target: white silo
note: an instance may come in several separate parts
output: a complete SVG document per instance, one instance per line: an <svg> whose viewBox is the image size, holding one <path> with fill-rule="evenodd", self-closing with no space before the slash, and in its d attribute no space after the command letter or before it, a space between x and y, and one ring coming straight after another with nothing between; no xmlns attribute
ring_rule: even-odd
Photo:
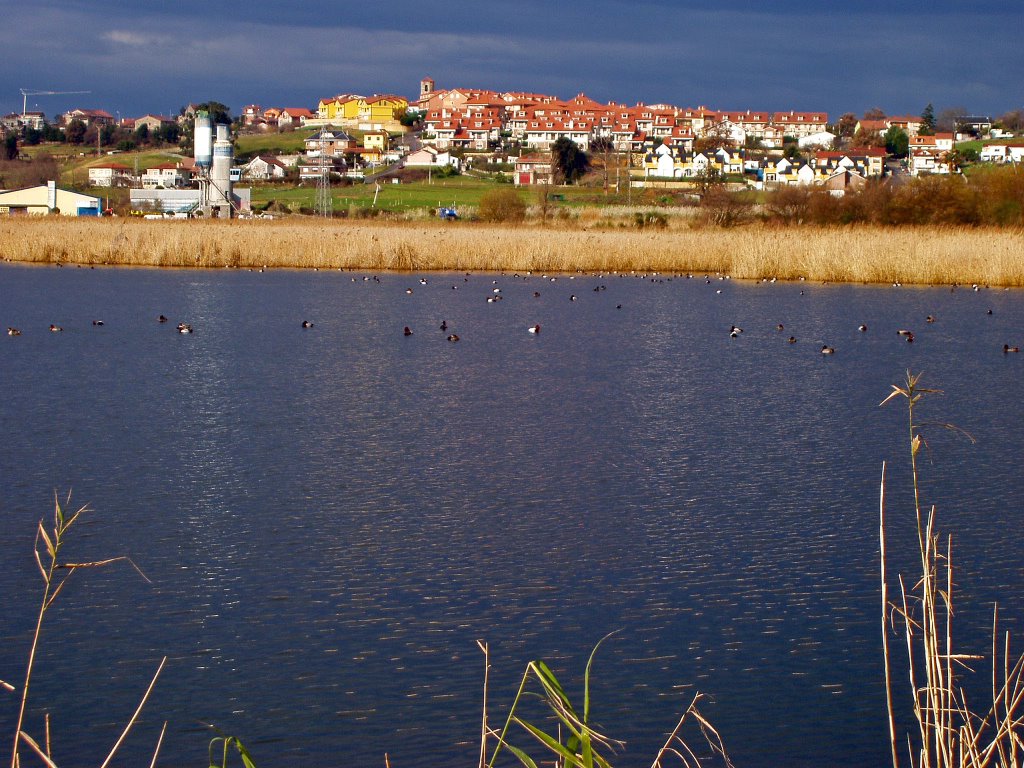
<svg viewBox="0 0 1024 768"><path fill-rule="evenodd" d="M211 206L227 206L223 213L229 216L232 199L230 173L233 162L233 149L229 134L229 125L219 123L216 127L216 139L213 143L212 156L212 167L210 173L210 186L209 197Z"/></svg>
<svg viewBox="0 0 1024 768"><path fill-rule="evenodd" d="M212 123L209 114L204 111L198 111L195 118L194 129L194 156L196 165L202 168L210 168L212 160Z"/></svg>

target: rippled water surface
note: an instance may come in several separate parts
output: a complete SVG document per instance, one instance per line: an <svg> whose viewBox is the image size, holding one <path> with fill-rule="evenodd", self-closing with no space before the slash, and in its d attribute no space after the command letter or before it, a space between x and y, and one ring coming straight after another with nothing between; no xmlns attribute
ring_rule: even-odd
<svg viewBox="0 0 1024 768"><path fill-rule="evenodd" d="M349 273L113 270L0 267L0 323L24 332L0 341L0 595L0 679L19 683L33 628L39 578L31 553L35 522L50 511L54 488L94 508L71 539L69 558L131 555L153 584L124 564L74 576L46 628L29 726L40 734L42 711L53 713L57 762L98 763L163 655L169 664L124 754L141 765L164 720L169 722L164 764L203 765L210 723L245 740L261 766L379 766L471 765L476 758L483 665L476 639L490 641L492 719L505 712L526 661L543 657L578 697L587 656L597 639L616 629L594 661L593 718L628 745L616 764L645 767L695 690L709 694L704 707L739 766L881 765L888 760L877 597L877 492L882 460L888 458L893 565L911 566L905 410L878 404L909 367L947 394L925 404L925 416L967 428L976 444L936 428L927 431L926 496L954 538L966 649L984 650L992 600L1000 596L1006 629L1021 625L1021 378L1024 360L1000 349L1024 342L1024 302L1019 292L755 283L645 276L380 275L380 282ZM0 692L0 737L13 731L15 695ZM179 320L193 324L192 336L174 332ZM913 328L913 345L895 334Z"/></svg>

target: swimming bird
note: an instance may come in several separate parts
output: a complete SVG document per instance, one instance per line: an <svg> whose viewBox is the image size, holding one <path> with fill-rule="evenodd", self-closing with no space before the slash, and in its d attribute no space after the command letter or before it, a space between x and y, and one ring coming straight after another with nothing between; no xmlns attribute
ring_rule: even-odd
<svg viewBox="0 0 1024 768"><path fill-rule="evenodd" d="M104 322L101 320L96 319L92 321L92 325L95 326L103 326Z"/></svg>
<svg viewBox="0 0 1024 768"><path fill-rule="evenodd" d="M426 285L429 283L428 282L425 278L421 278L418 282L422 285Z"/></svg>
<svg viewBox="0 0 1024 768"><path fill-rule="evenodd" d="M164 323L168 322L168 318L161 314L158 318L158 322L160 323Z"/></svg>
<svg viewBox="0 0 1024 768"><path fill-rule="evenodd" d="M533 294L534 298L539 298L541 294L539 292L535 291Z"/></svg>
<svg viewBox="0 0 1024 768"><path fill-rule="evenodd" d="M935 321L935 317L931 315L928 315L926 319L927 324L928 323L934 323Z"/></svg>
<svg viewBox="0 0 1024 768"><path fill-rule="evenodd" d="M49 329L52 332L62 332L63 328L54 324L50 324Z"/></svg>
<svg viewBox="0 0 1024 768"><path fill-rule="evenodd" d="M405 293L409 295L413 294L413 289L411 288L407 288L409 289L406 289Z"/></svg>
<svg viewBox="0 0 1024 768"><path fill-rule="evenodd" d="M780 332L784 330L784 325L780 323L777 326L777 331L781 331Z"/></svg>
<svg viewBox="0 0 1024 768"><path fill-rule="evenodd" d="M442 320L442 322L440 326L439 325L440 330L445 331L448 329L448 325L446 321L447 320Z"/></svg>
<svg viewBox="0 0 1024 768"><path fill-rule="evenodd" d="M865 332L869 329L868 328L866 324L860 324L862 325L858 326L858 330L861 332Z"/></svg>
<svg viewBox="0 0 1024 768"><path fill-rule="evenodd" d="M735 338L739 334L743 333L743 329L735 325L731 325L730 330L730 335Z"/></svg>
<svg viewBox="0 0 1024 768"><path fill-rule="evenodd" d="M570 297L570 301L574 301L573 302L577 300L577 298L575 294L572 294Z"/></svg>
<svg viewBox="0 0 1024 768"><path fill-rule="evenodd" d="M796 343L797 340L796 337L792 336L790 336L787 342L791 344Z"/></svg>
<svg viewBox="0 0 1024 768"><path fill-rule="evenodd" d="M835 352L834 348L827 345L823 345L821 349L821 354L826 355L831 355Z"/></svg>
<svg viewBox="0 0 1024 768"><path fill-rule="evenodd" d="M178 324L177 329L178 332L184 334L189 334L193 332L193 329L191 325L182 322Z"/></svg>
<svg viewBox="0 0 1024 768"><path fill-rule="evenodd" d="M312 322L307 320L303 320L302 323L302 328L311 328L315 325Z"/></svg>
<svg viewBox="0 0 1024 768"><path fill-rule="evenodd" d="M451 342L458 342L460 339L458 335L454 334L447 336L447 340Z"/></svg>
<svg viewBox="0 0 1024 768"><path fill-rule="evenodd" d="M540 324L532 326L527 329L529 333L534 334L539 334L541 330Z"/></svg>
<svg viewBox="0 0 1024 768"><path fill-rule="evenodd" d="M1004 354L1011 353L1019 353L1019 347L1015 346L1012 347L1005 343L1003 349Z"/></svg>
<svg viewBox="0 0 1024 768"><path fill-rule="evenodd" d="M18 329L13 327L7 327L7 334L10 336L20 336L22 332Z"/></svg>
<svg viewBox="0 0 1024 768"><path fill-rule="evenodd" d="M413 333L411 329L407 326L405 326L403 332L404 336L409 336L413 335Z"/></svg>
<svg viewBox="0 0 1024 768"><path fill-rule="evenodd" d="M619 303L616 307L616 309L620 310L622 309L622 305L620 304Z"/></svg>
<svg viewBox="0 0 1024 768"><path fill-rule="evenodd" d="M909 330L905 329L901 329L897 330L898 335L899 335L907 337L912 337L913 333Z"/></svg>
<svg viewBox="0 0 1024 768"><path fill-rule="evenodd" d="M987 315L993 315L993 311L992 309L988 309L987 311Z"/></svg>

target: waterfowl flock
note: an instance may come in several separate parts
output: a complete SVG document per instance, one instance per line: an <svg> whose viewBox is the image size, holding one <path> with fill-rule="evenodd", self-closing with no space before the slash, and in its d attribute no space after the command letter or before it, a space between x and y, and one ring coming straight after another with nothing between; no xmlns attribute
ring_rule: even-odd
<svg viewBox="0 0 1024 768"><path fill-rule="evenodd" d="M500 279L492 279L485 303L494 305L511 296L513 305L518 293L511 290L515 282L540 280L554 284L559 280L574 281L578 275L535 275L528 273L502 274ZM598 273L597 278L638 278L646 282L662 284L678 280L696 280L693 274L662 275L656 272L646 273L612 273ZM703 275L703 284L713 287L716 296L721 295L724 287L727 294L736 295L729 287L729 275ZM907 343L914 343L927 338L927 333L918 334L909 327L895 328L897 336ZM791 317L787 323L774 322L774 331L790 345L798 345L797 335L780 336L794 321ZM351 281L374 285L384 285L387 281L378 275L351 276ZM457 342L461 338L458 333L450 332L451 324L445 319L440 321L439 328L449 342ZM830 341L817 338L820 355L835 356L837 349ZM751 344L764 337L764 332L771 327L753 323ZM730 339L740 339L745 333L744 328L735 323L727 325ZM192 334L195 330L190 323L181 321L174 325L179 334ZM561 294L574 304L587 304L578 293L567 291ZM601 282L590 286L596 300L598 295L609 290L607 283ZM417 277L416 283L425 289L424 294L431 294L431 281L426 277ZM1007 342L1000 345L1005 355L1019 352L1019 346ZM535 322L525 327L528 333L535 336L541 333L541 324ZM7 326L8 337L19 337L23 335L22 327ZM409 303L413 306L419 305L418 294L412 287L403 287L407 296L418 296ZM925 326L937 325L936 313L928 313L923 317ZM58 334L64 332L64 326L52 322L48 327L51 333ZM403 336L410 337L414 335L413 324L402 326ZM104 319L95 318L90 321L93 327L105 327ZM530 290L526 295L538 300L542 298L540 290ZM860 334L867 334L868 323L861 323L855 327ZM314 323L309 320L301 320L302 329L314 329ZM171 322L165 314L157 315L157 323L164 324ZM469 284L471 275L467 272L461 279L462 284ZM759 282L775 285L776 278L766 278ZM982 290L982 286L971 284L971 291L976 293ZM985 314L991 316L995 313L992 308L985 308ZM801 287L797 295L804 296L809 292ZM453 291L460 287L454 281L449 285ZM624 305L618 302L613 308L621 311ZM955 292L959 286L953 285L950 290Z"/></svg>

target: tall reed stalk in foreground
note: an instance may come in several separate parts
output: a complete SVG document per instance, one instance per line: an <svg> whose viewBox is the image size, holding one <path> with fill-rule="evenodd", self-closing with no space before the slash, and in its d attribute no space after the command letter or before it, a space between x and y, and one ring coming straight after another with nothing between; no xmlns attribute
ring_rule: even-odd
<svg viewBox="0 0 1024 768"><path fill-rule="evenodd" d="M610 758L615 749L623 747L625 743L609 737L596 730L591 721L590 679L592 666L597 650L610 634L597 643L591 653L585 669L582 713L578 712L555 675L544 661L532 661L528 663L503 727L500 732L488 726L487 701L488 697L487 684L490 666L489 645L479 640L478 644L485 657L485 675L479 768L493 768L502 749L506 748L527 768L537 768L538 763L523 749L513 746L507 739L512 724L520 727L543 747L553 757L558 768L611 768ZM727 767L732 768L720 736L695 706L703 696L697 692L652 762L652 768L663 768L667 759L675 758L686 768L699 768L701 761L683 739L681 733L688 718L697 723L713 752L721 757ZM553 716L554 732L524 718L518 712L521 702L530 698L543 702L549 716ZM531 682L539 685L539 692L527 690ZM492 739L498 740L492 751L488 748Z"/></svg>
<svg viewBox="0 0 1024 768"><path fill-rule="evenodd" d="M69 515L56 496L52 530L48 531L41 519L38 525L34 546L35 559L43 581L43 589L34 632L29 652L13 739L10 768L21 768L21 744L25 745L49 768L57 768L52 755L50 720L47 714L43 745L23 728L29 697L30 685L41 640L44 619L74 572L80 569L96 568L120 561L128 561L145 579L146 577L127 556L89 562L69 562L61 560L60 555L70 529L88 508L84 505ZM101 765L105 768L109 765L138 718L166 662L165 656L157 669L137 708ZM150 765L154 765L164 735L162 730ZM3 687L13 692L17 689L13 686L4 682ZM70 506L70 493L65 503Z"/></svg>
<svg viewBox="0 0 1024 768"><path fill-rule="evenodd" d="M981 768L992 765L1007 767L1024 765L1024 721L1020 713L1024 690L1024 656L1011 663L1009 632L1000 645L997 608L993 610L991 696L983 711L973 709L957 677L960 670L969 670L968 662L982 657L958 653L954 649L952 622L954 613L952 547L951 536L943 542L937 530L935 505L924 516L920 495L918 455L924 443L916 409L923 397L939 391L920 387L920 376L908 372L903 386L895 385L883 404L901 396L907 400L910 456L921 574L909 587L899 575L900 595L897 602L889 600L885 566L885 468L883 464L880 497L880 531L883 641L890 737L893 768L900 767L892 692L888 634L890 625L903 633L907 650L917 736L908 734L909 765L921 768ZM942 428L957 429L947 424L939 424Z"/></svg>

